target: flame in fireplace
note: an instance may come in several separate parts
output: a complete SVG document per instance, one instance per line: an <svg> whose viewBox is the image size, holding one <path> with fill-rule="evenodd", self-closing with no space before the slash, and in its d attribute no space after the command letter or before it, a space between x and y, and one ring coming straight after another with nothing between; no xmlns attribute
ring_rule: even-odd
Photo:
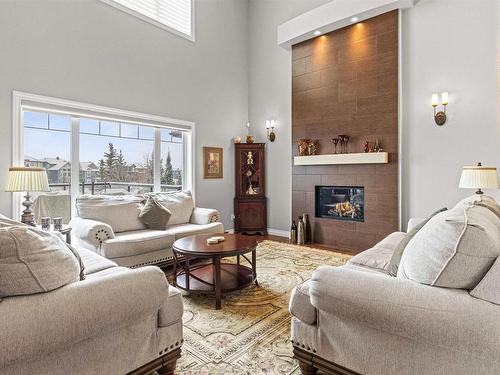
<svg viewBox="0 0 500 375"><path fill-rule="evenodd" d="M353 217L353 218L357 217L360 212L360 205L358 204L353 204L348 201L344 201L346 202L337 203L332 206L328 211L328 214L333 216L346 217Z"/></svg>

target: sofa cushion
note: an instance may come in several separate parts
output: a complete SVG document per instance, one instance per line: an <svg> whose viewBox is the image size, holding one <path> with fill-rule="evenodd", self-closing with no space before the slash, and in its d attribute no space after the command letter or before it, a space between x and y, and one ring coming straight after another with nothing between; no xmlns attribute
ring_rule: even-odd
<svg viewBox="0 0 500 375"><path fill-rule="evenodd" d="M145 229L146 230L131 231L115 234L115 238L104 241L101 246L101 255L110 259L129 256L142 254L164 249L171 247L175 239L175 235L171 232Z"/></svg>
<svg viewBox="0 0 500 375"><path fill-rule="evenodd" d="M434 212L434 213L426 219L421 221L410 229L394 249L392 256L389 263L386 268L389 275L396 277L401 259L403 253L410 240L414 237L419 230L423 228L426 223L433 217L437 214L448 209L446 207Z"/></svg>
<svg viewBox="0 0 500 375"><path fill-rule="evenodd" d="M171 214L169 221L169 225L172 225L185 223L189 223L194 207L194 203L191 192L187 191L185 192L158 193L146 194L146 196L155 196L160 204L169 210Z"/></svg>
<svg viewBox="0 0 500 375"><path fill-rule="evenodd" d="M172 225L167 228L167 232L174 234L176 240L187 236L199 234L219 234L224 233L223 223L218 222L202 225L186 223L188 224L182 224Z"/></svg>
<svg viewBox="0 0 500 375"><path fill-rule="evenodd" d="M479 283L470 293L471 296L499 305L500 305L500 257L498 257L492 266L481 281Z"/></svg>
<svg viewBox="0 0 500 375"><path fill-rule="evenodd" d="M317 312L315 307L311 304L309 290L310 292L310 280L306 280L306 281L296 286L292 291L289 304L289 310L292 315L299 319L303 322L311 325L316 323L317 316Z"/></svg>
<svg viewBox="0 0 500 375"><path fill-rule="evenodd" d="M348 263L361 266L383 270L387 268L395 249L401 241L405 238L406 234L403 232L393 232L373 247L360 253L349 259Z"/></svg>
<svg viewBox="0 0 500 375"><path fill-rule="evenodd" d="M83 248L79 247L77 250L85 267L85 275L89 275L109 268L116 267L117 264L108 259L101 256L90 250Z"/></svg>
<svg viewBox="0 0 500 375"><path fill-rule="evenodd" d="M441 213L433 217L409 242L403 254L398 272L397 277L408 279L424 284L450 288L473 289L484 276L491 266L498 255L500 250L500 219L488 208L472 203L466 206L460 203L452 209Z"/></svg>
<svg viewBox="0 0 500 375"><path fill-rule="evenodd" d="M166 208L160 204L154 196L149 196L146 201L139 214L139 218L149 229L158 230L165 230L167 226L169 220L171 216L171 212Z"/></svg>
<svg viewBox="0 0 500 375"><path fill-rule="evenodd" d="M105 223L112 227L115 233L138 230L144 229L147 227L139 220L139 216L141 209L142 198L129 195L122 196L84 195L77 198L77 206L78 216L85 219L91 219Z"/></svg>
<svg viewBox="0 0 500 375"><path fill-rule="evenodd" d="M80 264L72 251L59 236L25 225L11 225L0 228L0 298L8 296L25 295L51 291L65 285L79 280L81 271Z"/></svg>

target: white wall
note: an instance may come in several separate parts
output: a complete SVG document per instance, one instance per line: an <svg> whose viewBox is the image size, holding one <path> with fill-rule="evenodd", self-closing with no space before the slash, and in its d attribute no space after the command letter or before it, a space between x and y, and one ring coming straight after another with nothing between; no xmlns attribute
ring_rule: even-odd
<svg viewBox="0 0 500 375"><path fill-rule="evenodd" d="M403 20L404 100L404 191L403 219L414 216L424 216L443 206L451 206L460 198L471 195L474 191L458 189L458 184L462 165L472 165L479 161L486 165L500 166L499 78L499 6L496 0L469 1L465 0L422 0L413 8L405 11ZM447 123L442 128L435 125L430 104L431 94L447 90L450 94ZM498 191L486 191L499 199L500 195Z"/></svg>
<svg viewBox="0 0 500 375"><path fill-rule="evenodd" d="M0 8L0 212L11 215L10 194L3 192L7 168L11 165L11 112L12 90L17 90L182 119L196 122L197 184L197 205L216 207L222 211L225 226L232 227L230 216L233 210L234 180L231 139L237 127L243 128L248 115L247 1L221 0L196 0L196 43L192 43L95 0L65 0L29 1L3 0ZM224 146L225 154L224 180L204 180L201 175L202 146Z"/></svg>
<svg viewBox="0 0 500 375"><path fill-rule="evenodd" d="M330 0L249 0L249 34L250 38L249 57L249 117L259 141L266 141L265 119L273 119L278 121L276 132L276 142L267 142L267 171L268 227L279 230L289 230L290 225L291 163L290 150L291 138L291 59L290 52L283 49L277 45L277 26L282 23L302 13L328 2Z"/></svg>

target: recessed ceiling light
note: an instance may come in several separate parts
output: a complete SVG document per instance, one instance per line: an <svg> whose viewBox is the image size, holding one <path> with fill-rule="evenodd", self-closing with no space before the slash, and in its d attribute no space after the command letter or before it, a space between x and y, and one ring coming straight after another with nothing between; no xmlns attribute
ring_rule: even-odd
<svg viewBox="0 0 500 375"><path fill-rule="evenodd" d="M320 30L316 30L315 32L314 30L314 35L318 36L321 35L321 31Z"/></svg>
<svg viewBox="0 0 500 375"><path fill-rule="evenodd" d="M358 22L359 18L357 17L352 17L351 19L350 17L350 22L353 23Z"/></svg>

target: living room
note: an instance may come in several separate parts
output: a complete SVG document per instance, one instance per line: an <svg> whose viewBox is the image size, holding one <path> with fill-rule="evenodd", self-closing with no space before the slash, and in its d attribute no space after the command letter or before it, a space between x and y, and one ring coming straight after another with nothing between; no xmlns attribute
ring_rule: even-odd
<svg viewBox="0 0 500 375"><path fill-rule="evenodd" d="M330 0L0 0L1 59L0 68L0 298L0 374L150 374L316 374L497 374L500 367L500 259L500 195L497 168L500 163L500 4L495 0Z"/></svg>

